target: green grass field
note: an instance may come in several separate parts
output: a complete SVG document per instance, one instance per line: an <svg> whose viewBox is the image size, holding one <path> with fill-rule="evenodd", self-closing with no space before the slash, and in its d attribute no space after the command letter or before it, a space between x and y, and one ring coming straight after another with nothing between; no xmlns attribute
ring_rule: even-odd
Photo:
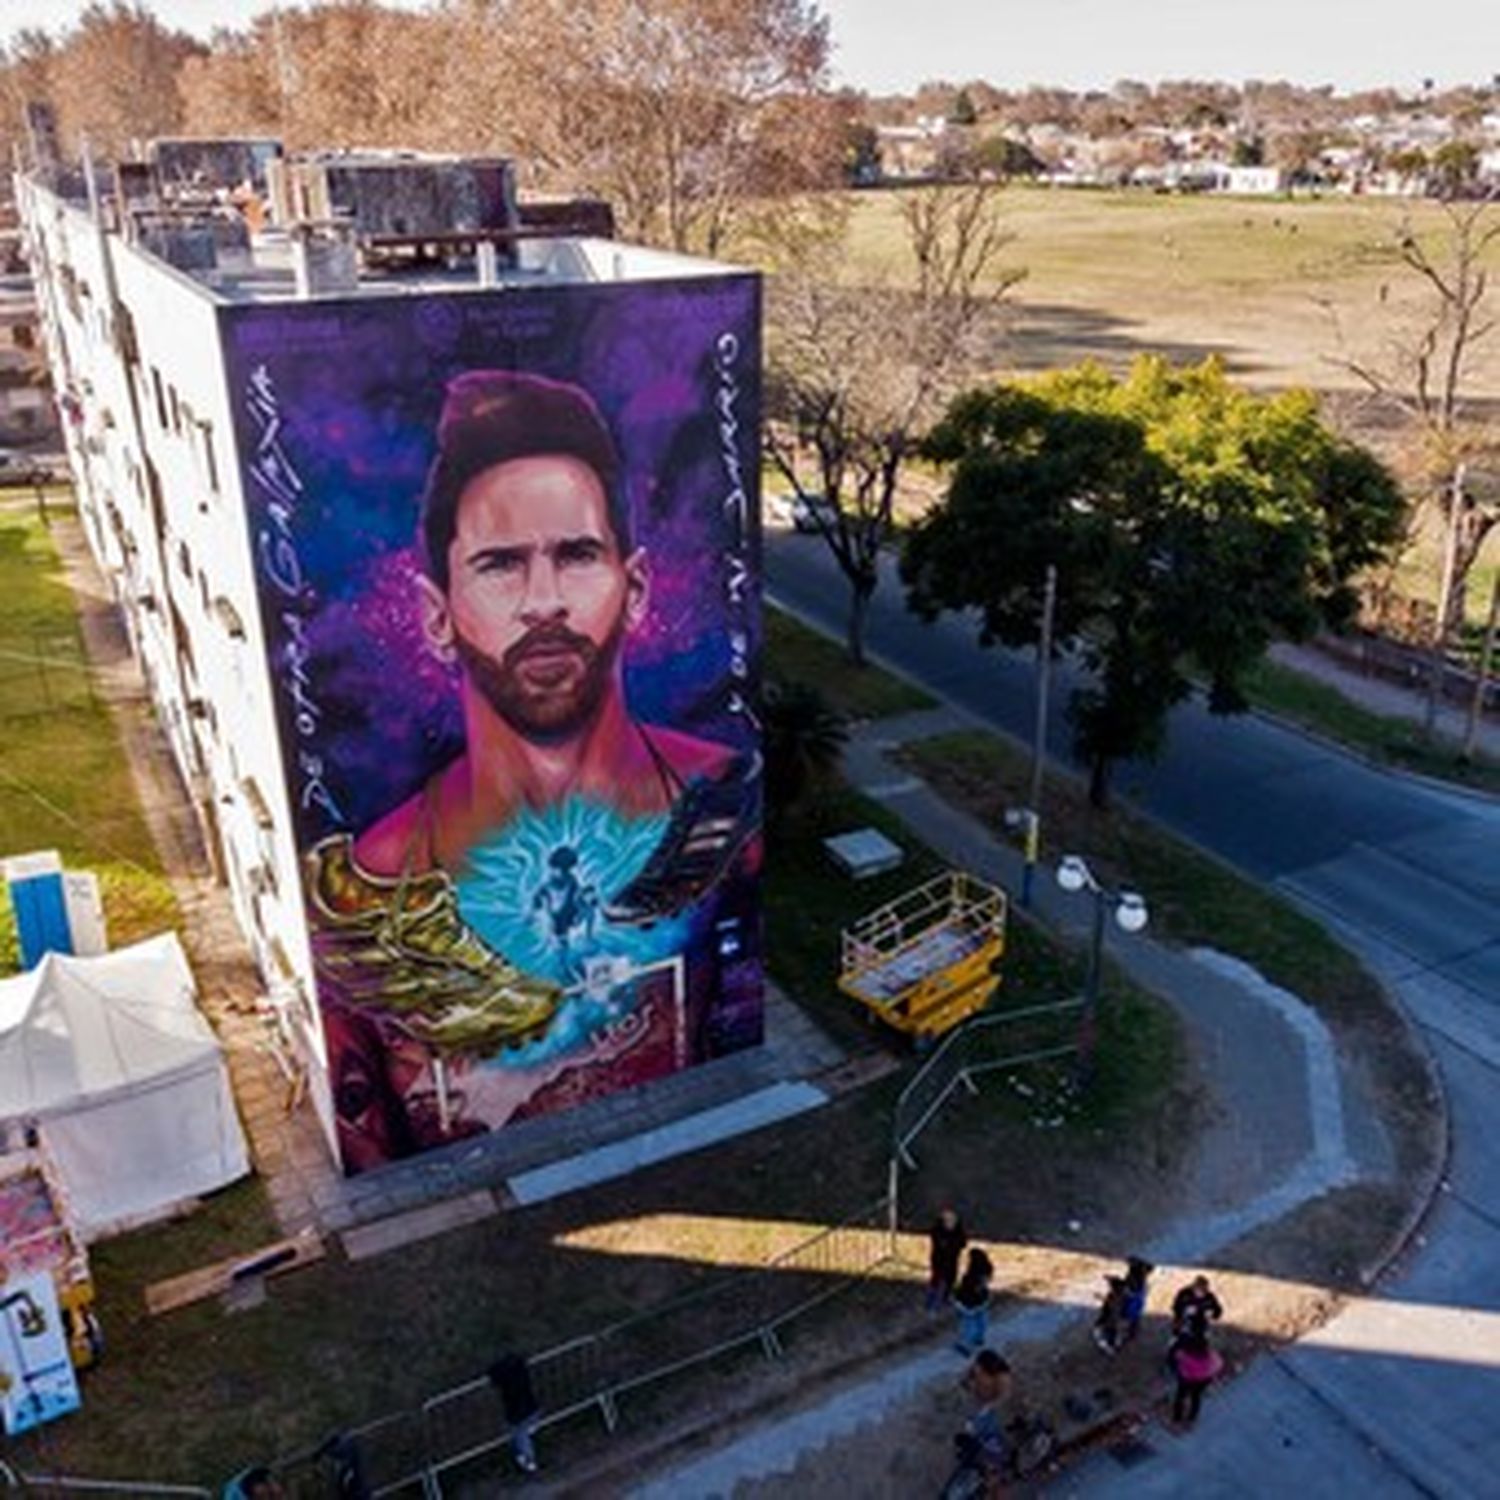
<svg viewBox="0 0 1500 1500"><path fill-rule="evenodd" d="M94 869L100 877L111 943L120 946L175 924L176 904L139 809L128 765L108 709L91 690L72 597L45 529L29 512L16 511L0 519L0 855L57 848L68 867ZM15 969L18 958L9 903L0 897L0 974Z"/></svg>
<svg viewBox="0 0 1500 1500"><path fill-rule="evenodd" d="M789 682L809 683L817 687L835 708L849 719L874 719L931 708L936 701L922 689L869 663L860 669L852 666L843 647L780 609L770 607L765 614L767 674Z"/></svg>

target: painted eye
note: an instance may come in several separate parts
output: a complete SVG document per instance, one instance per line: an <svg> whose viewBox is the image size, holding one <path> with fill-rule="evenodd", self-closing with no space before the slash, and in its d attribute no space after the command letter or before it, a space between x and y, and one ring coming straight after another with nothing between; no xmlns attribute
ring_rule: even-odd
<svg viewBox="0 0 1500 1500"><path fill-rule="evenodd" d="M491 552L483 555L478 561L477 570L482 574L494 573L512 575L519 573L525 567L525 560L522 554L507 552Z"/></svg>
<svg viewBox="0 0 1500 1500"><path fill-rule="evenodd" d="M566 566L588 565L599 561L603 555L603 548L598 542L591 540L575 540L563 543L558 547L556 556L559 565Z"/></svg>

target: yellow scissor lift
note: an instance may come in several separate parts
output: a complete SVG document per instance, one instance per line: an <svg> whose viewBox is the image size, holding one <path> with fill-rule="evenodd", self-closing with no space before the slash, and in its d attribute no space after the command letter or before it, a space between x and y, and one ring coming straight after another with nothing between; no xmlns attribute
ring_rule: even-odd
<svg viewBox="0 0 1500 1500"><path fill-rule="evenodd" d="M999 889L964 873L948 872L901 895L843 931L839 987L884 1022L922 1044L941 1035L986 1006L997 988L1005 938L1006 897Z"/></svg>

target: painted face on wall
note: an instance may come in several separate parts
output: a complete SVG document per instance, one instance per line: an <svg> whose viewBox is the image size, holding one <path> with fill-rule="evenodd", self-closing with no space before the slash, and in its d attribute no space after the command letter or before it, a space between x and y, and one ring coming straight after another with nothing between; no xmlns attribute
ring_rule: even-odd
<svg viewBox="0 0 1500 1500"><path fill-rule="evenodd" d="M563 738L579 730L595 713L614 675L623 637L645 614L648 590L646 560L641 550L623 557L609 522L607 501L600 479L586 463L559 453L514 459L482 471L460 492L449 558L448 592L424 579L424 625L435 650L459 660L471 684L503 720L529 739Z"/></svg>

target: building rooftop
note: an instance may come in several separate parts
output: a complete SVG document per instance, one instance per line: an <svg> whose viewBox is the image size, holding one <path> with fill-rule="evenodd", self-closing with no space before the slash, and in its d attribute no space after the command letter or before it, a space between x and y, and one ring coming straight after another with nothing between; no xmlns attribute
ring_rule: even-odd
<svg viewBox="0 0 1500 1500"><path fill-rule="evenodd" d="M216 266L184 271L219 299L235 303L263 303L329 296L391 297L501 287L660 279L712 274L725 268L697 258L602 239L562 236L520 242L513 266L500 260L487 282L472 255L449 266L435 260L414 263L354 261L322 279L315 269L312 288L305 294L299 285L293 236L273 230L254 237L245 253L223 257ZM315 244L312 254L316 261L324 247Z"/></svg>

